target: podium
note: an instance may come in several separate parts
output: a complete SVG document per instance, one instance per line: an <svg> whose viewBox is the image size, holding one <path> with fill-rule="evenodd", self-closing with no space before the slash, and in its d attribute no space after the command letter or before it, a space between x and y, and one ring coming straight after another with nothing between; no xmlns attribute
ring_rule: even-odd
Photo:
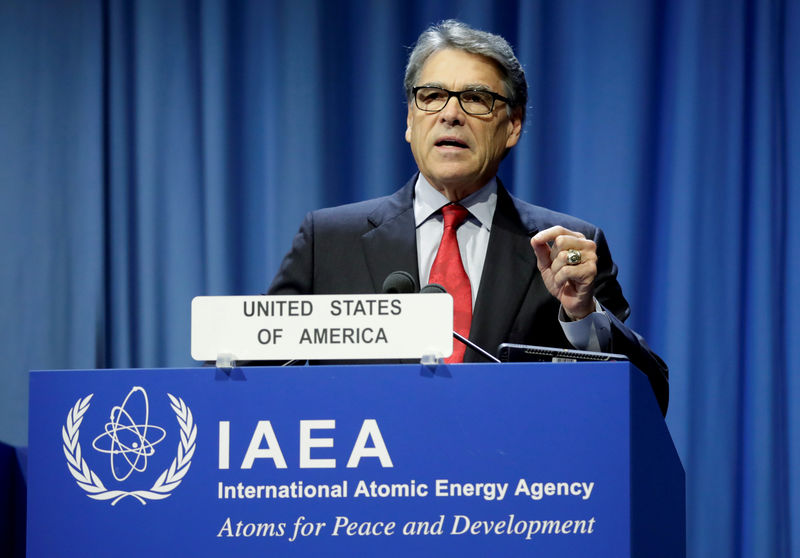
<svg viewBox="0 0 800 558"><path fill-rule="evenodd" d="M609 363L313 366L274 368L34 371L30 378L28 558L70 555L134 557L145 555L205 556L401 556L684 557L685 553L685 475L646 377L628 363Z"/></svg>

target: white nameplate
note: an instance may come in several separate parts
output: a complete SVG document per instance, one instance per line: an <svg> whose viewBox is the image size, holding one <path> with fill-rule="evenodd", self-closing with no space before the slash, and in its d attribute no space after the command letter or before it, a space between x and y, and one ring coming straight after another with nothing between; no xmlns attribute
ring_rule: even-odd
<svg viewBox="0 0 800 558"><path fill-rule="evenodd" d="M194 360L214 361L222 354L238 360L346 359L416 359L428 355L446 357L451 355L453 344L453 301L450 294L431 294L315 295L301 296L202 296L193 298L191 322L191 353Z"/></svg>

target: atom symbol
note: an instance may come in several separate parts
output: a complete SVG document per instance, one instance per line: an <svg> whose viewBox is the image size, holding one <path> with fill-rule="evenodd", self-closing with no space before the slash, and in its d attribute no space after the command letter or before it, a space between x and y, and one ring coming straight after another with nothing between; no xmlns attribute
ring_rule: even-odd
<svg viewBox="0 0 800 558"><path fill-rule="evenodd" d="M110 422L105 424L105 432L99 435L93 440L92 445L99 452L109 454L112 473L117 481L124 481L135 471L142 472L146 470L148 457L154 454L154 446L161 442L167 434L163 428L149 424L149 404L146 391L138 386L134 386L124 400L121 406L113 407L110 414ZM141 393L144 405L144 424L137 424L126 409L129 400L134 393ZM130 467L126 474L118 476L114 460L117 455L121 455ZM156 431L159 436L157 440L148 440L148 430ZM100 447L99 443L104 443L106 447Z"/></svg>

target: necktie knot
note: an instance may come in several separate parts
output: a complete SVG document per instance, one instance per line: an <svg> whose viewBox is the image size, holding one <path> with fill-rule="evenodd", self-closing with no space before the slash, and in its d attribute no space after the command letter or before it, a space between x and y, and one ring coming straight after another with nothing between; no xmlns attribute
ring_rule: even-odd
<svg viewBox="0 0 800 558"><path fill-rule="evenodd" d="M442 207L441 210L444 221L444 227L447 228L451 227L458 228L466 219L469 214L468 210L460 204L449 204Z"/></svg>

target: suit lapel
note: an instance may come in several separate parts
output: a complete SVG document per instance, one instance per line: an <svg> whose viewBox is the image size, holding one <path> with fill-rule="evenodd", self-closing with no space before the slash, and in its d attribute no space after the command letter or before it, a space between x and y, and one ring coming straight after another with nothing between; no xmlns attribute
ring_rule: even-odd
<svg viewBox="0 0 800 558"><path fill-rule="evenodd" d="M498 183L498 198L480 285L474 311L470 339L484 349L494 354L499 344L505 341L529 288L532 279L538 272L535 255L530 245L531 231L523 224L510 196L502 185ZM465 357L466 361L485 361L485 359L469 349Z"/></svg>
<svg viewBox="0 0 800 558"><path fill-rule="evenodd" d="M388 198L375 209L368 219L373 228L362 236L362 245L375 292L380 293L385 279L391 272L401 270L410 273L419 284L418 264L416 250L416 233L413 208L413 190L416 179L416 174L403 188Z"/></svg>

